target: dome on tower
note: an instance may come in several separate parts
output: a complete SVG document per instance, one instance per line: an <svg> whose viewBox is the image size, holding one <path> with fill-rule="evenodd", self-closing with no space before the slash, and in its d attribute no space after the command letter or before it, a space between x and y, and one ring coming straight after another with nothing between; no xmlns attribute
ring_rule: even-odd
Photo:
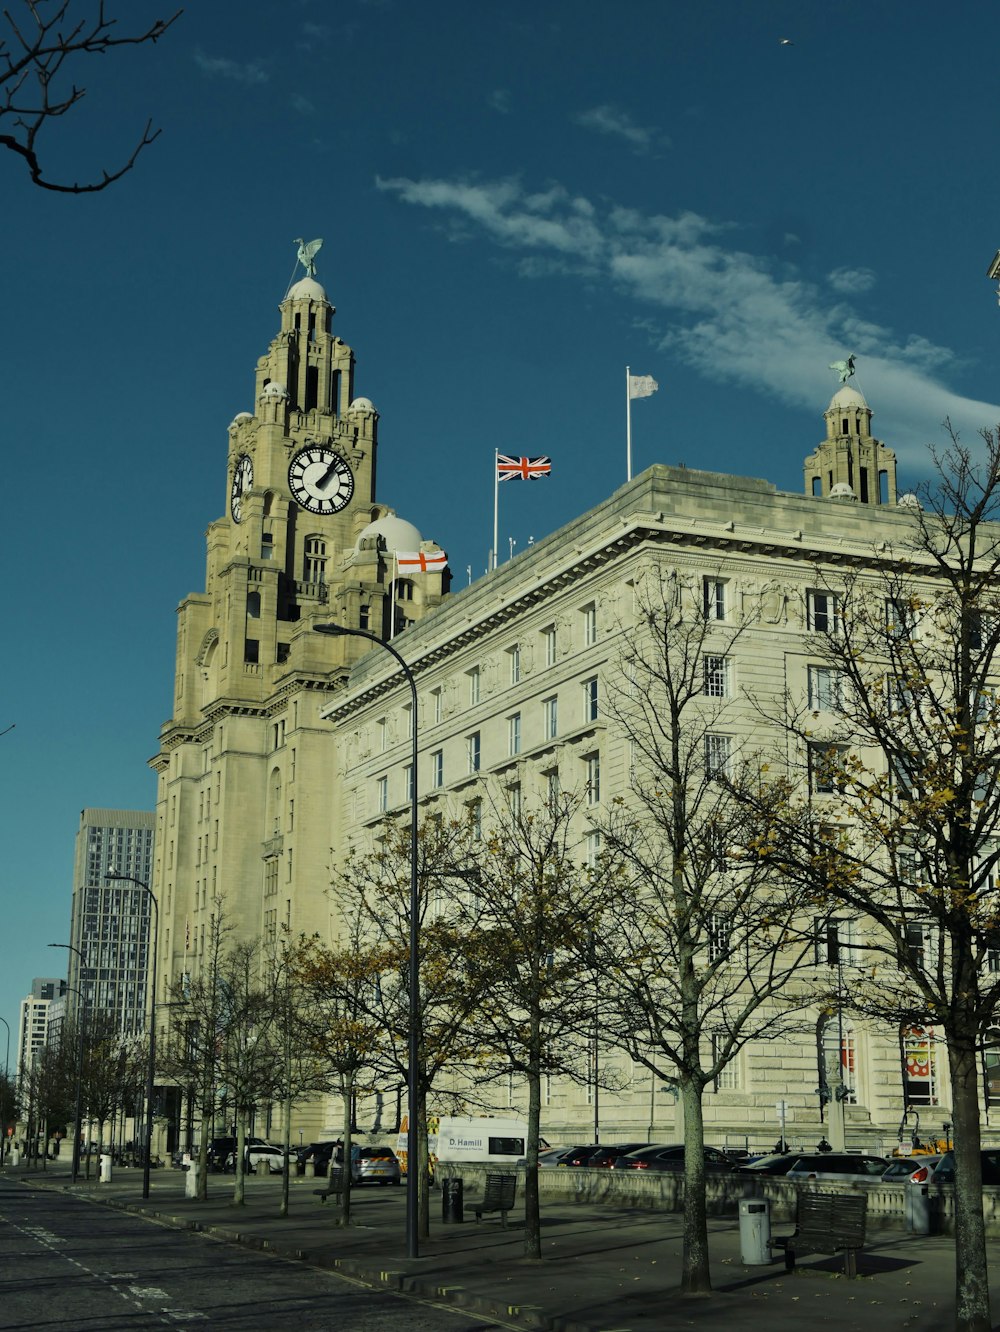
<svg viewBox="0 0 1000 1332"><path fill-rule="evenodd" d="M289 289L286 299L307 299L318 301L327 302L327 297L324 288L313 278L307 276L302 278Z"/></svg>
<svg viewBox="0 0 1000 1332"><path fill-rule="evenodd" d="M829 493L829 498L835 500L856 501L857 497L852 487L847 482L838 482L833 485Z"/></svg>
<svg viewBox="0 0 1000 1332"><path fill-rule="evenodd" d="M285 385L276 380L272 380L265 385L262 392L262 396L266 398L276 398L283 399L288 398L288 393Z"/></svg>
<svg viewBox="0 0 1000 1332"><path fill-rule="evenodd" d="M350 404L348 410L351 411L370 412L374 413L376 410L371 400L366 397L356 397Z"/></svg>
<svg viewBox="0 0 1000 1332"><path fill-rule="evenodd" d="M868 405L864 397L859 391L848 384L843 384L832 397L828 411L840 408L862 408L868 410Z"/></svg>
<svg viewBox="0 0 1000 1332"><path fill-rule="evenodd" d="M367 526L360 534L356 543L355 549L360 550L363 544L373 538L381 538L388 551L419 551L422 541L421 535L416 526L390 513L378 519Z"/></svg>

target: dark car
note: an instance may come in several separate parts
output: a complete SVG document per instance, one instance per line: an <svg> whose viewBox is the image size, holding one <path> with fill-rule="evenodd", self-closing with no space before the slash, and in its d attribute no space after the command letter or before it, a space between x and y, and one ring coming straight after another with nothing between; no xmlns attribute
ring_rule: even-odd
<svg viewBox="0 0 1000 1332"><path fill-rule="evenodd" d="M296 1149L296 1162L299 1169L304 1170L306 1165L312 1163L316 1176L323 1176L327 1174L330 1160L338 1144L334 1141L311 1143Z"/></svg>
<svg viewBox="0 0 1000 1332"><path fill-rule="evenodd" d="M737 1164L735 1168L736 1173L752 1175L783 1176L793 1169L801 1158L801 1154L772 1154Z"/></svg>
<svg viewBox="0 0 1000 1332"><path fill-rule="evenodd" d="M622 1168L655 1171L680 1172L684 1171L684 1159L685 1149L682 1143L663 1146L649 1146L620 1158L618 1165ZM732 1173L732 1164L721 1150L707 1146L703 1149L706 1173Z"/></svg>
<svg viewBox="0 0 1000 1332"><path fill-rule="evenodd" d="M587 1166L594 1154L600 1150L598 1143L568 1148L564 1151L557 1164L561 1167L580 1167Z"/></svg>
<svg viewBox="0 0 1000 1332"><path fill-rule="evenodd" d="M1000 1149L990 1148L981 1151L982 1180L983 1185L1000 1185ZM930 1176L934 1184L945 1183L953 1184L955 1180L954 1151L948 1151L940 1157Z"/></svg>
<svg viewBox="0 0 1000 1332"><path fill-rule="evenodd" d="M587 1163L589 1168L616 1168L619 1159L650 1144L646 1142L634 1142L614 1145L601 1146L591 1157Z"/></svg>
<svg viewBox="0 0 1000 1332"><path fill-rule="evenodd" d="M850 1183L879 1180L890 1163L886 1158L868 1153L831 1152L802 1155L791 1170L787 1172L787 1177L792 1180L801 1179L813 1181Z"/></svg>

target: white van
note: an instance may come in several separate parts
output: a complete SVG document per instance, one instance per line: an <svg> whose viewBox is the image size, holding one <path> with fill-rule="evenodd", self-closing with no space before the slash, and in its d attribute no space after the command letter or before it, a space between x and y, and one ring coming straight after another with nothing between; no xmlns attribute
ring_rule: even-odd
<svg viewBox="0 0 1000 1332"><path fill-rule="evenodd" d="M525 1121L506 1118L476 1116L458 1117L428 1116L428 1155L432 1172L437 1163L485 1162L515 1166L525 1158L528 1136L528 1127ZM397 1142L396 1154L405 1165L407 1148L406 1120L405 1116ZM549 1145L540 1139L540 1151Z"/></svg>

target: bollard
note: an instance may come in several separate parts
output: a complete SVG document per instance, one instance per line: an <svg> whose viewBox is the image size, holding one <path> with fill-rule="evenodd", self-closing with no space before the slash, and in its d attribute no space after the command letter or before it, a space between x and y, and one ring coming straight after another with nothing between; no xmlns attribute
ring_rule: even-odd
<svg viewBox="0 0 1000 1332"><path fill-rule="evenodd" d="M8 1159L10 1166L17 1167L20 1162L20 1153L16 1147L11 1149Z"/></svg>
<svg viewBox="0 0 1000 1332"><path fill-rule="evenodd" d="M310 1179L316 1178L315 1177L316 1172L314 1160L308 1159L305 1165L304 1172L305 1178Z"/></svg>
<svg viewBox="0 0 1000 1332"><path fill-rule="evenodd" d="M101 1184L112 1182L112 1156L108 1153L102 1153L100 1157L100 1172L99 1181Z"/></svg>
<svg viewBox="0 0 1000 1332"><path fill-rule="evenodd" d="M931 1202L928 1185L907 1180L905 1187L904 1206L905 1224L907 1232L918 1235L931 1235Z"/></svg>
<svg viewBox="0 0 1000 1332"><path fill-rule="evenodd" d="M182 1168L185 1172L185 1198L197 1198L197 1186L198 1180L196 1167L192 1162L189 1154L185 1154L183 1161Z"/></svg>
<svg viewBox="0 0 1000 1332"><path fill-rule="evenodd" d="M446 1177L441 1180L442 1200L442 1222L447 1223L464 1223L464 1201L463 1197L464 1187L462 1178Z"/></svg>
<svg viewBox="0 0 1000 1332"><path fill-rule="evenodd" d="M771 1262L769 1247L770 1233L769 1200L744 1198L739 1201L739 1224L741 1255L741 1260L744 1265L761 1265Z"/></svg>

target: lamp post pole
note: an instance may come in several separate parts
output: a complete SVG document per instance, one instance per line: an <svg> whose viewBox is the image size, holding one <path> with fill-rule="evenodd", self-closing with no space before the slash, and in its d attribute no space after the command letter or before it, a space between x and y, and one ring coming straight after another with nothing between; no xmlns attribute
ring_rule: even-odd
<svg viewBox="0 0 1000 1332"><path fill-rule="evenodd" d="M144 1200L150 1197L150 1166L152 1134L154 1079L155 1075L156 1012L156 994L158 947L158 903L148 884L134 876L110 872L105 874L106 881L130 883L146 892L153 909L152 967L151 973L149 1037L145 1095L146 1113L144 1132L145 1141L142 1196Z"/></svg>
<svg viewBox="0 0 1000 1332"><path fill-rule="evenodd" d="M417 823L418 807L418 708L416 684L410 667L394 647L368 631L349 628L332 623L312 625L316 632L333 636L353 636L365 639L391 654L399 666L409 685L412 703L412 748L410 794L411 816L410 861L408 1010L408 1096L406 1225L407 1253L411 1259L419 1256L418 1222L419 1186L417 1159L418 1150L419 1040L420 992L418 857Z"/></svg>
<svg viewBox="0 0 1000 1332"><path fill-rule="evenodd" d="M82 1089L85 1031L86 998L82 986L82 972L86 964L83 952L74 945L53 943L47 946L64 948L76 954L80 961L81 974L79 978L81 983L76 990L80 1002L77 1024L77 1061L75 1099L75 1125L72 1155L72 1167L71 1182L75 1185L79 1172L80 1150L80 1142L82 1134Z"/></svg>
<svg viewBox="0 0 1000 1332"><path fill-rule="evenodd" d="M2 1137L0 1137L0 1165L4 1164L7 1140L5 1108L9 1086L9 1061L10 1039L10 1026L6 1019L0 1016L0 1022L2 1022L6 1030L6 1045L4 1065L4 1084L3 1101L0 1105L0 1130L2 1130Z"/></svg>

